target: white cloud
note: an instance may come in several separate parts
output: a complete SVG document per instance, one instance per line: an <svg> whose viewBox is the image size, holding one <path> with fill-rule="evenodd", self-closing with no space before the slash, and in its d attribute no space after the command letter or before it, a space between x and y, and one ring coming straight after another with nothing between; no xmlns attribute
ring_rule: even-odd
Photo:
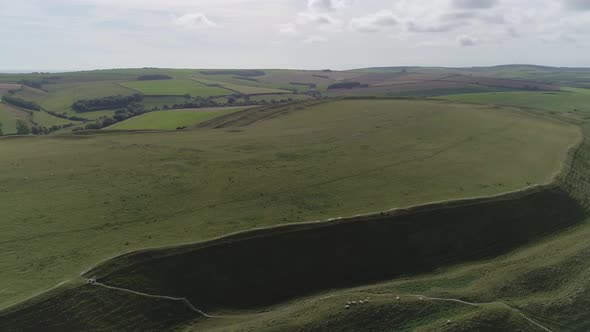
<svg viewBox="0 0 590 332"><path fill-rule="evenodd" d="M303 43L306 44L313 44L326 42L327 40L325 37L317 35L312 35L303 40Z"/></svg>
<svg viewBox="0 0 590 332"><path fill-rule="evenodd" d="M379 12L361 17L353 18L350 23L351 29L361 32L375 32L379 31L383 28L392 27L398 24L398 20L395 16L392 11L388 10L384 10Z"/></svg>
<svg viewBox="0 0 590 332"><path fill-rule="evenodd" d="M340 21L327 14L323 14L312 12L302 12L304 13L299 13L296 22L298 24L304 25L310 23L324 25L336 24L340 23Z"/></svg>
<svg viewBox="0 0 590 332"><path fill-rule="evenodd" d="M210 20L207 16L202 13L189 13L173 19L173 22L175 25L184 29L190 30L204 28L208 28L217 26L217 24Z"/></svg>
<svg viewBox="0 0 590 332"><path fill-rule="evenodd" d="M310 11L333 11L337 10L342 9L348 6L352 2L349 0L308 0L308 4L307 6Z"/></svg>
<svg viewBox="0 0 590 332"><path fill-rule="evenodd" d="M457 36L457 40L461 46L466 47L475 46L478 44L478 40L475 38L471 36L467 35L462 35L458 37Z"/></svg>
<svg viewBox="0 0 590 332"><path fill-rule="evenodd" d="M279 34L285 35L288 36L295 36L299 35L299 32L294 24L290 23L289 23L279 26Z"/></svg>

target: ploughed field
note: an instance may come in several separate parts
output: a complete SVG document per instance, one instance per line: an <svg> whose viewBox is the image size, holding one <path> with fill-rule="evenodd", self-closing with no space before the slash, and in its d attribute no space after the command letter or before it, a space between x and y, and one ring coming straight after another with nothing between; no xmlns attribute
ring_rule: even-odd
<svg viewBox="0 0 590 332"><path fill-rule="evenodd" d="M251 228L333 218L445 200L499 194L550 181L561 168L569 148L579 142L580 134L576 127L512 109L435 101L394 100L341 100L288 105L269 115L258 109L245 110L226 115L230 121L218 129L202 128L178 132L92 134L48 137L27 137L0 140L0 147L3 157L0 161L0 250L5 254L0 257L0 308L15 303L62 282L79 280L79 273L99 262L122 253L144 248L193 242ZM247 126L234 119L248 116Z"/></svg>

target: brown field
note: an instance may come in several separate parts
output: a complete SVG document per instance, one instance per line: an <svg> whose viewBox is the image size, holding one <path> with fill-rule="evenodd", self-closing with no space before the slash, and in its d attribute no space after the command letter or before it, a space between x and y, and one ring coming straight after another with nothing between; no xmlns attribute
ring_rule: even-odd
<svg viewBox="0 0 590 332"><path fill-rule="evenodd" d="M21 86L22 85L18 84L0 83L0 96L1 96L7 93L12 90L17 90L21 88Z"/></svg>

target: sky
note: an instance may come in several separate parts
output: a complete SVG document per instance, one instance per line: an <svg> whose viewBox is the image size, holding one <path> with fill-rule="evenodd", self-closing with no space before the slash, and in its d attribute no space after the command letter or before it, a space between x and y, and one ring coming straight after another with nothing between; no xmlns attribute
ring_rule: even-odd
<svg viewBox="0 0 590 332"><path fill-rule="evenodd" d="M0 70L69 70L140 67L194 68L252 68L345 69L382 66L482 66L519 63L590 68L590 0L16 0L0 0L0 29L3 35L0 57Z"/></svg>

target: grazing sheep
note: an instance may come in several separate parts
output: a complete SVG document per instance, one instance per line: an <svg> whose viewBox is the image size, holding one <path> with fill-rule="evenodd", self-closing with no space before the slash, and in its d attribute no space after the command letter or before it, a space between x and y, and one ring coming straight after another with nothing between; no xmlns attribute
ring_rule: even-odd
<svg viewBox="0 0 590 332"><path fill-rule="evenodd" d="M396 299L397 300L399 301L400 300L400 296L397 296Z"/></svg>
<svg viewBox="0 0 590 332"><path fill-rule="evenodd" d="M345 310L349 310L350 308L350 304L349 306L348 304L344 306Z"/></svg>

